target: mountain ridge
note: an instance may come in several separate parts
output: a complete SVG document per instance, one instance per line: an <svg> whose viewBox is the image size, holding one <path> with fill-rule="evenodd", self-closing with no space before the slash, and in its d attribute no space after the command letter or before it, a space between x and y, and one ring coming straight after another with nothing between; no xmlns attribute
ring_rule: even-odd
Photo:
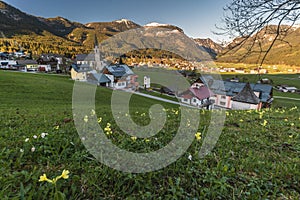
<svg viewBox="0 0 300 200"><path fill-rule="evenodd" d="M68 54L68 56L75 56L76 54L89 52L94 48L95 37L99 43L119 33L133 29L144 28L165 28L169 30L177 31L184 34L184 30L177 26L168 24L161 24L154 22L142 26L128 19L120 19L110 22L92 22L84 24L72 21L63 17L59 16L48 18L38 17L25 13L18 9L0 0L0 51L19 51L21 45L25 50L29 50L36 54L49 53ZM266 59L265 63L270 64L279 64L300 65L300 59L298 59L300 55L300 26L296 25L289 30L289 35L285 38L289 43L280 42L276 42L274 47ZM229 51L232 46L241 39L236 38L225 47L213 41L209 38L195 38L194 40L197 45L208 52L212 58L219 62L237 63L241 62L238 58L246 54L247 47L250 43L246 43L245 47L242 47L236 51ZM260 35L264 49L271 43L273 35L262 28ZM243 62L248 63L257 63L256 59L259 55L251 54ZM258 47L254 46L256 52ZM227 50L229 53L224 54Z"/></svg>

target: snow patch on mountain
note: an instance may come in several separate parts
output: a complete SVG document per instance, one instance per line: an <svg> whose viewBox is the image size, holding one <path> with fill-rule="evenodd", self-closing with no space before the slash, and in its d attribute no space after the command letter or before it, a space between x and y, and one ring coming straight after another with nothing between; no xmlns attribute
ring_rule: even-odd
<svg viewBox="0 0 300 200"><path fill-rule="evenodd" d="M117 20L114 22L121 23L125 23L128 29L129 27L130 29L129 23L130 25L131 21L127 19L119 19L121 20Z"/></svg>
<svg viewBox="0 0 300 200"><path fill-rule="evenodd" d="M152 22L150 23L145 25L145 27L158 27L165 26L169 26L169 24L161 24L156 22Z"/></svg>

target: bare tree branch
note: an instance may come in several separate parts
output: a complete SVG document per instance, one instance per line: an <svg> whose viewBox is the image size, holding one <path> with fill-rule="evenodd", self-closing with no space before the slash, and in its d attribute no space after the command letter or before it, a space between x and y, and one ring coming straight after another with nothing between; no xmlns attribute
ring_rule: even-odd
<svg viewBox="0 0 300 200"><path fill-rule="evenodd" d="M259 53L257 61L260 65L262 65L277 41L284 41L284 38L288 33L292 27L300 18L300 0L234 0L224 8L223 27L217 27L221 32L216 34L226 35L233 39L236 38L231 46L223 54L238 52L241 48L246 49L246 53L240 57L240 61L255 53ZM272 35L274 36L270 44L267 48L263 46L263 40L266 35ZM274 25L277 27L274 29Z"/></svg>

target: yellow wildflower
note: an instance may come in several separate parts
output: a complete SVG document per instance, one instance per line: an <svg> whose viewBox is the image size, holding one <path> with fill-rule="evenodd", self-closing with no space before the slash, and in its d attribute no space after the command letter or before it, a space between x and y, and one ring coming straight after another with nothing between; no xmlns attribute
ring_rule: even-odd
<svg viewBox="0 0 300 200"><path fill-rule="evenodd" d="M200 136L202 135L201 132L197 132L195 135L196 140L199 140L197 141L201 140L202 137Z"/></svg>
<svg viewBox="0 0 300 200"><path fill-rule="evenodd" d="M98 120L98 123L101 123L102 119L101 116Z"/></svg>
<svg viewBox="0 0 300 200"><path fill-rule="evenodd" d="M44 175L40 176L39 182L43 182L46 181L50 183L53 183L53 181L47 178L46 174L42 174Z"/></svg>
<svg viewBox="0 0 300 200"><path fill-rule="evenodd" d="M68 179L69 177L69 172L70 174L69 170L63 170L61 177L64 179Z"/></svg>
<svg viewBox="0 0 300 200"><path fill-rule="evenodd" d="M91 112L91 116L94 116L96 113L94 109L92 109Z"/></svg>
<svg viewBox="0 0 300 200"><path fill-rule="evenodd" d="M262 125L262 126L266 126L268 122L266 121L268 120L264 120L263 124Z"/></svg>
<svg viewBox="0 0 300 200"><path fill-rule="evenodd" d="M84 122L86 122L87 124L88 120L88 116L86 115L84 118Z"/></svg>
<svg viewBox="0 0 300 200"><path fill-rule="evenodd" d="M134 141L138 140L137 139L137 137L133 136L130 138Z"/></svg>

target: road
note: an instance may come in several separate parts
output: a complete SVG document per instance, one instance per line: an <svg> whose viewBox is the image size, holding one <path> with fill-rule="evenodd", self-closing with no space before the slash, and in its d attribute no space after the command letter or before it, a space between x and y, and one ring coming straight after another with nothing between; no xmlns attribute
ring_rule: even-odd
<svg viewBox="0 0 300 200"><path fill-rule="evenodd" d="M190 108L194 108L194 109L198 107L191 106L186 104L184 104L170 100L154 96L138 92L136 92L133 94L139 95L144 97L149 98L156 100L162 101L168 103L174 104L176 105L185 106Z"/></svg>
<svg viewBox="0 0 300 200"><path fill-rule="evenodd" d="M300 101L300 98L292 98L279 96L274 96L274 98L282 99L293 100Z"/></svg>

